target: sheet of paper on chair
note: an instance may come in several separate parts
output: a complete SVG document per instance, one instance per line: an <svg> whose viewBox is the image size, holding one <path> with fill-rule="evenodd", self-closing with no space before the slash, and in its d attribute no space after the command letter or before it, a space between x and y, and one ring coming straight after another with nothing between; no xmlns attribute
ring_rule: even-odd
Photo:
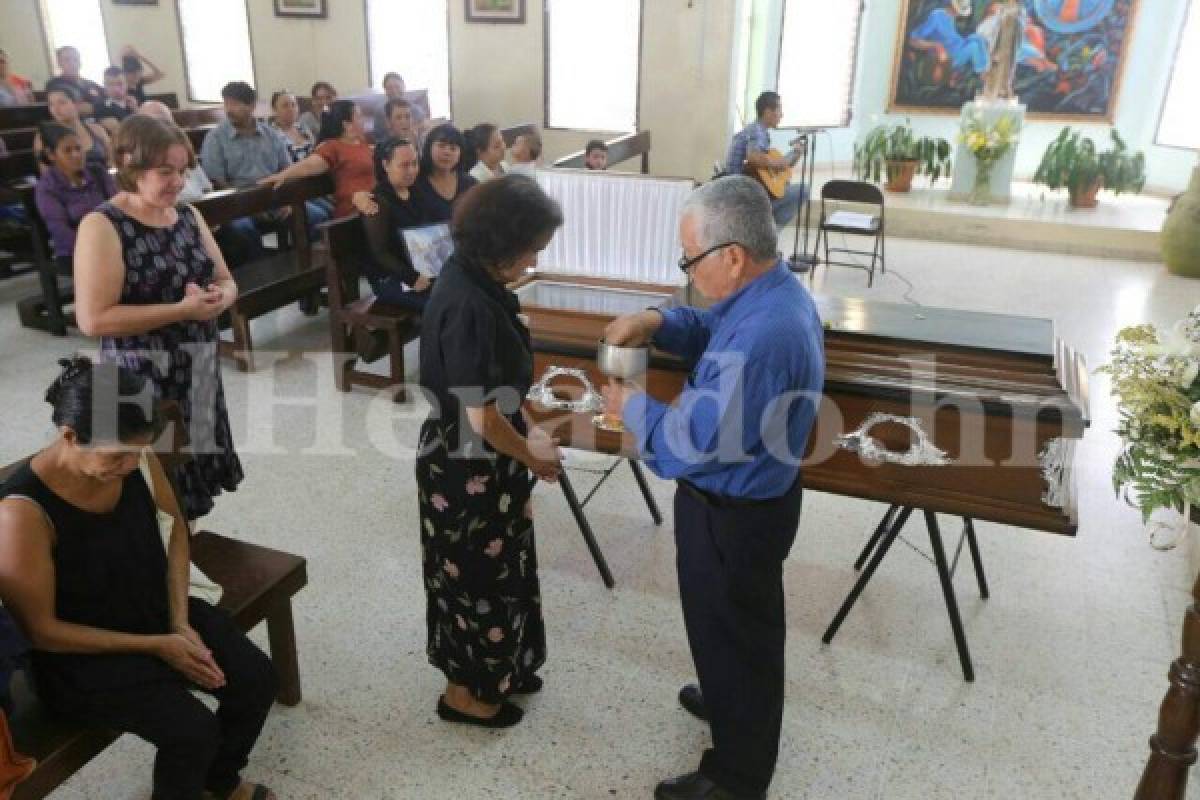
<svg viewBox="0 0 1200 800"><path fill-rule="evenodd" d="M826 224L837 226L868 229L872 227L875 219L872 215L864 213L840 210L832 213L827 217Z"/></svg>

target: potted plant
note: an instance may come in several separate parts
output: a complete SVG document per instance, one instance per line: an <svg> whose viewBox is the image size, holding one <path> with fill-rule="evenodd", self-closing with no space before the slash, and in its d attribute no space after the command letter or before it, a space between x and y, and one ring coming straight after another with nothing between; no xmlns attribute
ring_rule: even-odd
<svg viewBox="0 0 1200 800"><path fill-rule="evenodd" d="M1183 519L1173 536L1159 538L1164 529L1151 530L1151 544L1164 549L1173 546L1186 534L1188 522L1196 522L1200 496L1200 306L1165 332L1150 325L1129 326L1118 333L1110 363L1100 369L1112 377L1112 392L1117 401L1121 449L1113 469L1113 487L1127 502L1140 508L1145 523L1156 510L1177 511Z"/></svg>
<svg viewBox="0 0 1200 800"><path fill-rule="evenodd" d="M1139 193L1146 183L1144 153L1131 154L1123 139L1115 129L1111 131L1111 149L1099 153L1093 140L1068 127L1063 129L1057 138L1050 143L1034 176L1034 182L1055 190L1066 187L1072 208L1094 208L1097 204L1097 194L1103 187L1117 194L1130 191Z"/></svg>
<svg viewBox="0 0 1200 800"><path fill-rule="evenodd" d="M885 189L894 192L910 192L914 175L925 174L935 183L941 176L949 176L952 168L950 144L944 139L924 136L917 138L907 122L891 126L880 125L869 132L861 144L855 143L854 172L859 179L877 183L886 176Z"/></svg>

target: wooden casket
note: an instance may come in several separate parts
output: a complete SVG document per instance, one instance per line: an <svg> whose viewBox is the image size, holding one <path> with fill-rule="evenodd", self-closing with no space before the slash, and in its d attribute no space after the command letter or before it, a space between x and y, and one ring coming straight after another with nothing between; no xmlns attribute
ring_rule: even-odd
<svg viewBox="0 0 1200 800"><path fill-rule="evenodd" d="M1075 534L1077 524L1072 456L1087 424L1087 373L1083 360L1055 336L1052 321L873 301L817 296L816 300L826 327L826 381L821 406L803 464L805 488L1057 533ZM595 366L596 345L607 323L617 316L653 306L669 307L689 300L679 287L578 277L538 275L517 290L534 339L536 380L552 367L582 371L597 390L605 380ZM532 401L528 407L537 422L567 446L634 457L632 437L595 428L592 413L548 408ZM678 397L690 367L667 353L652 352L645 384L648 394L667 403ZM551 382L556 397L577 401L585 391L577 377L563 374Z"/></svg>

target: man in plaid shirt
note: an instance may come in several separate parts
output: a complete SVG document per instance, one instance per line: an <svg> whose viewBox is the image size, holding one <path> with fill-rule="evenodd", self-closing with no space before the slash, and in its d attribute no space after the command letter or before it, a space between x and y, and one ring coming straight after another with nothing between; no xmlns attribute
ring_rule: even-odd
<svg viewBox="0 0 1200 800"><path fill-rule="evenodd" d="M769 130L778 127L783 115L782 103L779 93L766 91L759 95L755 104L757 119L734 136L727 156L725 169L727 174L740 174L760 169L786 169L794 165L803 151L804 146L799 140L794 146L793 153L786 157L769 155L771 148ZM801 183L789 184L783 197L771 199L773 216L778 228L782 229L794 219L807 192L807 188Z"/></svg>

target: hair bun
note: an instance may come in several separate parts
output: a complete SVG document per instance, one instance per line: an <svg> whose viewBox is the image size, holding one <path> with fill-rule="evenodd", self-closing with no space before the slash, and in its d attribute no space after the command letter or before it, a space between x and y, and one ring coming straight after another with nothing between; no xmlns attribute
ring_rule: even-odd
<svg viewBox="0 0 1200 800"><path fill-rule="evenodd" d="M92 367L92 361L86 356L79 355L69 358L63 358L58 360L61 370L59 375L47 390L45 396L45 401L55 407L61 399L65 387L72 383L82 375L86 374Z"/></svg>

